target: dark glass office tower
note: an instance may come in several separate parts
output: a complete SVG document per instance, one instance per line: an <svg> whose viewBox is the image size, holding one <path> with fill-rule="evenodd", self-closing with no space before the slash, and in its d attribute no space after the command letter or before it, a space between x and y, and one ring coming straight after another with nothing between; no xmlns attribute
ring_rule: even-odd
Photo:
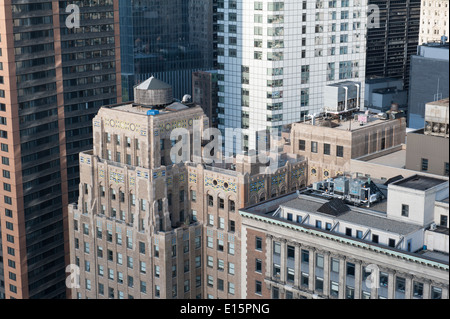
<svg viewBox="0 0 450 319"><path fill-rule="evenodd" d="M77 198L79 180L78 167L78 152L92 148L92 119L101 106L118 102L117 92L121 92L118 62L120 55L119 49L118 4L117 0L79 1L39 1L5 0L0 6L0 171L0 215L2 252L0 262L4 275L0 280L0 298L66 298L66 275L65 268L68 261L67 206ZM68 4L76 4L79 9L80 26L69 28L66 19L73 11L65 12Z"/></svg>
<svg viewBox="0 0 450 319"><path fill-rule="evenodd" d="M152 76L172 85L174 97L181 100L184 94L191 94L192 72L198 70L205 70L213 68L213 0L141 0L137 1L119 0L120 8L120 15L122 86L122 95L124 100L133 100L133 87Z"/></svg>
<svg viewBox="0 0 450 319"><path fill-rule="evenodd" d="M419 37L421 0L407 0L403 1L385 0L369 0L367 4L378 6L380 28L368 28L367 41L366 78L381 77L389 77L402 79L404 82L404 86L407 90L409 86L410 60L412 55L416 53Z"/></svg>

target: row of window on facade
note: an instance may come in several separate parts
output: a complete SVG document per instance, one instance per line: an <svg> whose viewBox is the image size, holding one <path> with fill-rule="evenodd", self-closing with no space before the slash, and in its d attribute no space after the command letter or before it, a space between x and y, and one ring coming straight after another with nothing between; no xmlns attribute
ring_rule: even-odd
<svg viewBox="0 0 450 319"><path fill-rule="evenodd" d="M300 257L300 286L307 290L310 285L310 281L309 266L311 261L310 251L301 248ZM334 278L339 278L340 271L345 271L346 278L355 278L356 270L356 264L348 261L345 262L345 270L340 269L341 260L331 256L329 274L335 274ZM286 282L295 285L295 247L287 244L286 259L288 265L286 268ZM329 291L324 293L323 276L315 276L314 281L315 291L329 295L333 297L338 297L339 293L339 282L330 280ZM281 243L275 241L273 244L273 255L275 260L272 264L272 278L276 281L281 280L281 267L280 263L281 251ZM389 277L389 273L381 271L378 274L378 288L385 288L382 294L379 294L379 298L387 298L387 293ZM406 283L406 278L399 276L395 276L395 284L396 298L404 298ZM423 298L424 294L424 284L419 281L413 281L413 298ZM317 272L324 269L325 256L316 252L314 265ZM362 269L362 288L367 288L366 283L373 270L363 266ZM346 289L345 298L350 299L355 298L355 279L352 285L346 285ZM442 288L431 285L431 299L441 299L442 295ZM263 260L255 257L255 272L261 274L263 270ZM256 236L255 241L255 249L262 252L262 238ZM255 294L262 295L262 282L256 280L255 285ZM362 297L369 299L371 295L370 289L367 291L362 290ZM293 296L290 291L285 297L288 298ZM273 299L277 296L272 294Z"/></svg>

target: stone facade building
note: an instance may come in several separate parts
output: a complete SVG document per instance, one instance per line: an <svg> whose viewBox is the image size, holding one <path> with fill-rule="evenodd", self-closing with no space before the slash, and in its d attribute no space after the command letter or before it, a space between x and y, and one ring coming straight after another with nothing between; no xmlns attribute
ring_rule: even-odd
<svg viewBox="0 0 450 319"><path fill-rule="evenodd" d="M242 249L248 251L243 261L242 282L242 297L250 299L287 298L320 299L324 298L341 299L447 299L449 286L448 226L435 226L435 209L430 203L448 204L448 179L422 177L417 175L389 184L386 198L367 207L357 207L336 198L310 190L294 193L240 210L242 217ZM434 236L434 240L429 241L428 236ZM438 244L431 248L429 242ZM418 197L410 195L415 192Z"/></svg>
<svg viewBox="0 0 450 319"><path fill-rule="evenodd" d="M373 154L391 148L398 147L405 142L406 118L384 118L378 115L362 113L354 113L351 118L345 119L334 118L324 119L320 118L292 124L290 134L290 147L289 152L298 154L308 159L308 181L311 183L350 172L350 160L364 155Z"/></svg>
<svg viewBox="0 0 450 319"><path fill-rule="evenodd" d="M176 141L170 135L174 128L186 128L192 136L195 124L201 132L209 126L209 121L199 106L174 102L155 108L150 107L151 101L140 101L133 103L114 105L102 108L94 119L94 150L80 154L80 195L78 203L69 206L69 224L71 256L71 264L80 271L78 279L79 286L73 285L73 298L241 298L240 282L241 260L241 222L238 209L306 186L307 163L301 156L284 154L280 157L277 168L272 174L250 157L236 158L233 163L207 165L202 162L193 162L195 150L187 161L174 164L171 150ZM155 95L136 92L134 96L142 96L146 99ZM156 81L150 87L165 90ZM148 82L144 88L138 86L135 90L148 89Z"/></svg>

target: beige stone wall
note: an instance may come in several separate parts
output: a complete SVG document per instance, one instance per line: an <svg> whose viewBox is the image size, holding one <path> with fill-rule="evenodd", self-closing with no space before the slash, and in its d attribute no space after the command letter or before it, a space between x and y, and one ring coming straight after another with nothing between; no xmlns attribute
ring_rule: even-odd
<svg viewBox="0 0 450 319"><path fill-rule="evenodd" d="M291 135L290 140L291 148L290 152L301 155L308 158L308 181L311 183L324 180L328 178L347 173L352 173L352 168L350 164L350 160L368 154L377 152L404 143L405 138L406 124L405 119L400 119L385 121L379 121L375 124L367 125L360 127L358 122L352 123L352 130L326 127L301 123L296 123L292 125ZM325 143L330 145L330 155L324 154ZM337 146L343 147L343 152L342 157L337 156ZM305 140L305 149L301 151L299 147L300 140ZM312 152L312 142L317 142L317 153Z"/></svg>
<svg viewBox="0 0 450 319"><path fill-rule="evenodd" d="M265 273L261 276L243 276L247 281L248 295L243 298L258 298L252 292L255 284L254 280L263 279L263 291L267 290L271 298L274 289L278 289L280 299L284 299L289 291L294 298L323 299L321 298L345 299L347 294L347 286L353 287L354 300L364 298L377 299L381 296L390 299L402 298L413 299L414 282L422 283L423 287L423 299L430 299L433 286L442 290L442 299L448 299L448 265L446 271L444 264L440 263L441 267L436 266L425 258L419 262L419 257L404 256L400 257L365 247L361 247L357 241L350 243L325 233L319 234L309 230L301 231L282 225L268 223L257 218L250 218L244 217L243 222L244 231L249 235L244 239L243 250L252 251L256 236L263 237L265 244L263 251L264 255ZM370 265L378 267L379 271L387 275L387 286L376 286L374 290L367 287L363 274L365 267ZM287 245L295 248L294 277L293 282L287 282L286 271L287 265L292 261L287 258ZM405 287L404 292L395 291L397 276L405 280ZM355 270L355 276L346 276L347 263L353 263ZM281 254L275 257L272 246L275 241L281 245ZM274 276L273 265L276 257L279 264L281 272L278 276ZM309 263L301 263L301 251L307 251L309 255ZM331 295L331 284L333 280L338 287L337 295ZM303 272L309 275L308 285L304 285L301 277ZM332 260L338 261L338 272L331 270ZM317 255L324 259L322 267L317 267ZM319 288L316 280L317 276L323 280L323 289ZM247 261L250 266L255 254L248 254ZM254 270L248 267L249 273Z"/></svg>

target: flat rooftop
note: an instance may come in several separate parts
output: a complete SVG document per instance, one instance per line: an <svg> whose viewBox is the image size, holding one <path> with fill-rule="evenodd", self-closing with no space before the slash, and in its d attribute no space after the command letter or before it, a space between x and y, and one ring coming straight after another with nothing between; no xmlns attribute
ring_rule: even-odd
<svg viewBox="0 0 450 319"><path fill-rule="evenodd" d="M164 107L160 108L153 108L133 103L127 103L114 105L106 107L105 108L136 114L147 116L147 111L157 111L160 113L154 116L168 114L193 108L199 106L192 103L188 104L184 104L175 100L174 102Z"/></svg>
<svg viewBox="0 0 450 319"><path fill-rule="evenodd" d="M387 77L388 78L374 78L366 79L365 83L368 84L373 84L384 83L391 82L402 81L402 79L395 78L391 78Z"/></svg>
<svg viewBox="0 0 450 319"><path fill-rule="evenodd" d="M356 115L366 116L364 112L354 112L351 119L345 120L316 118L314 127L325 127L339 130L344 131L354 131L368 127L383 124L394 120L389 119L383 119L375 114L369 114L367 117L367 122L362 125L361 126L359 121L354 119ZM298 122L299 124L308 125L312 125L311 119L303 122Z"/></svg>
<svg viewBox="0 0 450 319"><path fill-rule="evenodd" d="M421 226L413 224L393 220L386 218L386 201L381 202L379 207L374 206L369 208L359 207L360 208L348 205L349 210L340 213L335 216L317 211L328 201L320 201L307 195L300 195L300 197L289 201L281 205L282 208L288 208L326 217L331 217L337 221L343 221L371 228L398 234L402 235L406 235L421 228Z"/></svg>
<svg viewBox="0 0 450 319"><path fill-rule="evenodd" d="M394 185L399 186L416 190L424 191L446 182L448 182L446 180L420 175L414 175L409 177L393 183L391 184Z"/></svg>
<svg viewBox="0 0 450 319"><path fill-rule="evenodd" d="M406 150L404 149L400 149L402 150L395 151L391 153L369 160L365 161L368 163L379 164L385 166L393 167L398 168L405 168L406 164Z"/></svg>
<svg viewBox="0 0 450 319"><path fill-rule="evenodd" d="M425 104L427 105L431 105L442 106L449 107L449 102L450 98L448 96L447 98L436 101L430 102Z"/></svg>

